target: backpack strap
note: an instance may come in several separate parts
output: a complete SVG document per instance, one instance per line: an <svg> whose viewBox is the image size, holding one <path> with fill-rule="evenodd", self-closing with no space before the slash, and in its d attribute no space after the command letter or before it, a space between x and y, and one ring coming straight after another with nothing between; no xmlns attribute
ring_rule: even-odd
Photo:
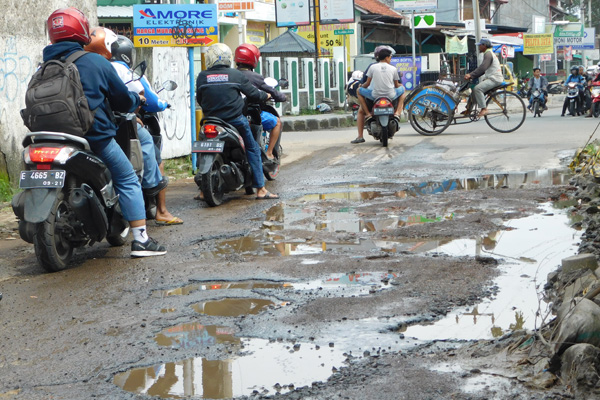
<svg viewBox="0 0 600 400"><path fill-rule="evenodd" d="M69 57L68 56L64 62L68 64L69 63L74 63L75 61L89 52L83 50L79 50L72 53Z"/></svg>

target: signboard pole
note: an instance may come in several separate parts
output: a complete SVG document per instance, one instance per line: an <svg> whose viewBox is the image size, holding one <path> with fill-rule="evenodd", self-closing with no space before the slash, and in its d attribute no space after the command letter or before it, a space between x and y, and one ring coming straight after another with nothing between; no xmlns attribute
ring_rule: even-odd
<svg viewBox="0 0 600 400"><path fill-rule="evenodd" d="M416 70L417 72L416 63L415 38L415 26L414 10L412 10L411 15L411 34L412 56L412 72L413 90L415 89L416 85Z"/></svg>
<svg viewBox="0 0 600 400"><path fill-rule="evenodd" d="M476 43L479 43L481 39L481 32L480 17L479 4L479 0L473 0L472 4L473 6L473 11L474 23L475 33ZM476 55L479 56L479 46L475 46L476 50Z"/></svg>
<svg viewBox="0 0 600 400"><path fill-rule="evenodd" d="M194 61L194 47L189 47L188 50L189 65L190 77L190 94L191 102L190 100L191 120L191 145L193 148L193 144L196 139L196 129L195 106L196 102L195 89ZM191 154L192 168L195 174L197 170L197 153L193 152Z"/></svg>
<svg viewBox="0 0 600 400"><path fill-rule="evenodd" d="M318 87L319 83L319 75L318 58L320 54L320 50L319 41L320 43L319 25L318 23L320 15L318 14L319 0L313 0L314 6L314 19L313 23L314 31L315 56L315 66L314 64L315 72L315 81Z"/></svg>

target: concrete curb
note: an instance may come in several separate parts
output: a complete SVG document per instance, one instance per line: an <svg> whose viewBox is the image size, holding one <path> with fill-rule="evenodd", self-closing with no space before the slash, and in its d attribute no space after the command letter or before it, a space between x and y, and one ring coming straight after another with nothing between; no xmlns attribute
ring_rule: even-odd
<svg viewBox="0 0 600 400"><path fill-rule="evenodd" d="M283 132L298 131L305 131L324 130L334 128L342 128L355 126L355 122L353 119L352 115L345 115L327 114L325 115L319 115L317 119L313 116L300 117L296 116L292 117L286 116L282 117L283 127Z"/></svg>

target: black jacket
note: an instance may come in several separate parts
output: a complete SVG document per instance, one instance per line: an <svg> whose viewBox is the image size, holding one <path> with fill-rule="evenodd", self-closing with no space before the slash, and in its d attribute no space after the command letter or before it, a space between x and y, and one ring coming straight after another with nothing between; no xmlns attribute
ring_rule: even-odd
<svg viewBox="0 0 600 400"><path fill-rule="evenodd" d="M266 84L263 76L256 72L251 70L245 69L239 69L248 79L256 88L270 94L273 99L277 102L283 102L287 101L286 95Z"/></svg>
<svg viewBox="0 0 600 400"><path fill-rule="evenodd" d="M202 109L204 117L216 117L228 122L237 118L243 114L245 103L241 95L243 93L251 102L260 103L266 101L268 97L266 93L255 88L241 71L221 65L217 65L200 73L197 78L196 91L196 98Z"/></svg>

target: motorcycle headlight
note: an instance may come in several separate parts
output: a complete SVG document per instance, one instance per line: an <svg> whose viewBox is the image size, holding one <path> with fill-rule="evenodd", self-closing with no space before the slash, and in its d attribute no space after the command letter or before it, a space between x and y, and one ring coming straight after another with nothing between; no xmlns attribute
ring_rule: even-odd
<svg viewBox="0 0 600 400"><path fill-rule="evenodd" d="M600 95L600 88L593 88L591 92L592 94L592 95L596 96Z"/></svg>
<svg viewBox="0 0 600 400"><path fill-rule="evenodd" d="M533 96L537 97L540 96L540 91L538 90L536 90L533 92Z"/></svg>

